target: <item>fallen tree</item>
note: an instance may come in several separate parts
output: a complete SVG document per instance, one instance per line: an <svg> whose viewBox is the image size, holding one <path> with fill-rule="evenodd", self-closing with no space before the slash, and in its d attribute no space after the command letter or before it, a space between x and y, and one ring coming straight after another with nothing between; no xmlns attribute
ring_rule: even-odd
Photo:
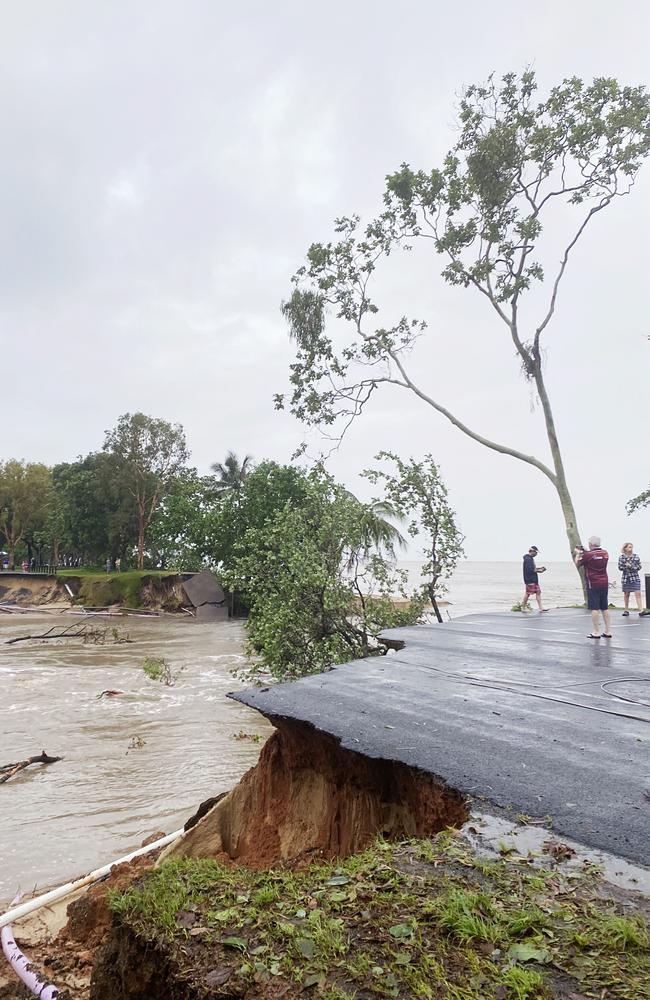
<svg viewBox="0 0 650 1000"><path fill-rule="evenodd" d="M80 626L77 622L66 627L57 629L55 625L42 634L32 634L14 637L6 641L6 644L13 644L30 640L42 640L80 638L86 643L103 644L108 642L119 643L128 643L134 641L126 634L122 633L116 628L99 628L86 625Z"/></svg>
<svg viewBox="0 0 650 1000"><path fill-rule="evenodd" d="M15 762L0 766L0 783L4 783L21 771L25 769L29 766L36 763L51 764L63 759L61 756L49 756L44 749L40 754L21 761Z"/></svg>

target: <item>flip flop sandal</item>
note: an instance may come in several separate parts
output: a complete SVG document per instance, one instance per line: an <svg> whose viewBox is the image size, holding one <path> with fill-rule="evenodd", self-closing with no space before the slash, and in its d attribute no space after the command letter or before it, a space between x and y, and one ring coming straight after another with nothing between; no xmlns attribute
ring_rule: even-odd
<svg viewBox="0 0 650 1000"><path fill-rule="evenodd" d="M595 635L591 633L587 636L587 638L594 639L600 639L601 637L601 635Z"/></svg>
<svg viewBox="0 0 650 1000"><path fill-rule="evenodd" d="M607 633L603 633L601 637L603 638L610 639L612 638L612 634Z"/></svg>

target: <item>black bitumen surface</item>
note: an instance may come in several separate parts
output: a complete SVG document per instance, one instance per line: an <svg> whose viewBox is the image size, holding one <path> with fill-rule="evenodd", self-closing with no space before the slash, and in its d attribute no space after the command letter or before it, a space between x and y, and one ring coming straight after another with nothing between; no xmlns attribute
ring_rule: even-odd
<svg viewBox="0 0 650 1000"><path fill-rule="evenodd" d="M650 866L650 618L613 616L614 639L587 640L591 622L587 611L564 609L526 616L512 613L465 616L448 623L394 630L386 635L405 641L404 648L388 655L342 665L329 672L282 684L237 692L231 696L269 717L301 720L337 738L344 747L372 757L398 760L429 772L463 793L536 817L551 815L554 832Z"/></svg>

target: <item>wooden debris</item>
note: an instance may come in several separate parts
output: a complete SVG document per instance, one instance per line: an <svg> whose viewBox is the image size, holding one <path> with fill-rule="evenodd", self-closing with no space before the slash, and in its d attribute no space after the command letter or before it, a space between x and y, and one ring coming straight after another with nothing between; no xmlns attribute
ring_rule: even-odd
<svg viewBox="0 0 650 1000"><path fill-rule="evenodd" d="M31 634L23 636L19 636L6 640L6 644L13 644L24 641L33 640L69 639L81 638L84 643L100 644L115 643L119 644L132 642L128 634L121 632L115 627L105 627L101 628L74 623L62 629L53 626L42 634Z"/></svg>
<svg viewBox="0 0 650 1000"><path fill-rule="evenodd" d="M22 770L34 763L51 764L64 758L57 756L50 757L43 749L40 755L36 755L24 760L0 766L0 783L4 783Z"/></svg>
<svg viewBox="0 0 650 1000"><path fill-rule="evenodd" d="M58 630L53 626L44 633L37 635L31 634L24 636L15 637L6 641L6 644L14 644L19 642L38 639L42 640L62 638L69 638L84 637L86 630L85 626L81 631L75 622L74 624ZM74 633L72 629L78 629Z"/></svg>

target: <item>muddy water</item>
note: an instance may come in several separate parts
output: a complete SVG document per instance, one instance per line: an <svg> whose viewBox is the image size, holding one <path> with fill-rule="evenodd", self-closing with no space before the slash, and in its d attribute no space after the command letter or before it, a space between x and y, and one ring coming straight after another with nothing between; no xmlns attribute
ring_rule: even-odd
<svg viewBox="0 0 650 1000"><path fill-rule="evenodd" d="M123 645L82 645L80 640L7 644L5 640L73 621L70 615L29 615L0 618L0 765L36 754L42 749L66 759L49 766L34 765L0 786L0 902L11 898L19 885L27 892L37 885L56 883L107 862L138 846L151 832L177 830L203 799L230 788L258 758L261 742L235 738L241 731L266 737L272 729L260 715L225 697L238 683L229 672L243 663L243 628L239 623L199 624L188 619L113 619L134 641ZM147 679L140 667L145 656L164 656L179 676L172 688ZM125 693L116 697L97 697L104 689L122 689Z"/></svg>

